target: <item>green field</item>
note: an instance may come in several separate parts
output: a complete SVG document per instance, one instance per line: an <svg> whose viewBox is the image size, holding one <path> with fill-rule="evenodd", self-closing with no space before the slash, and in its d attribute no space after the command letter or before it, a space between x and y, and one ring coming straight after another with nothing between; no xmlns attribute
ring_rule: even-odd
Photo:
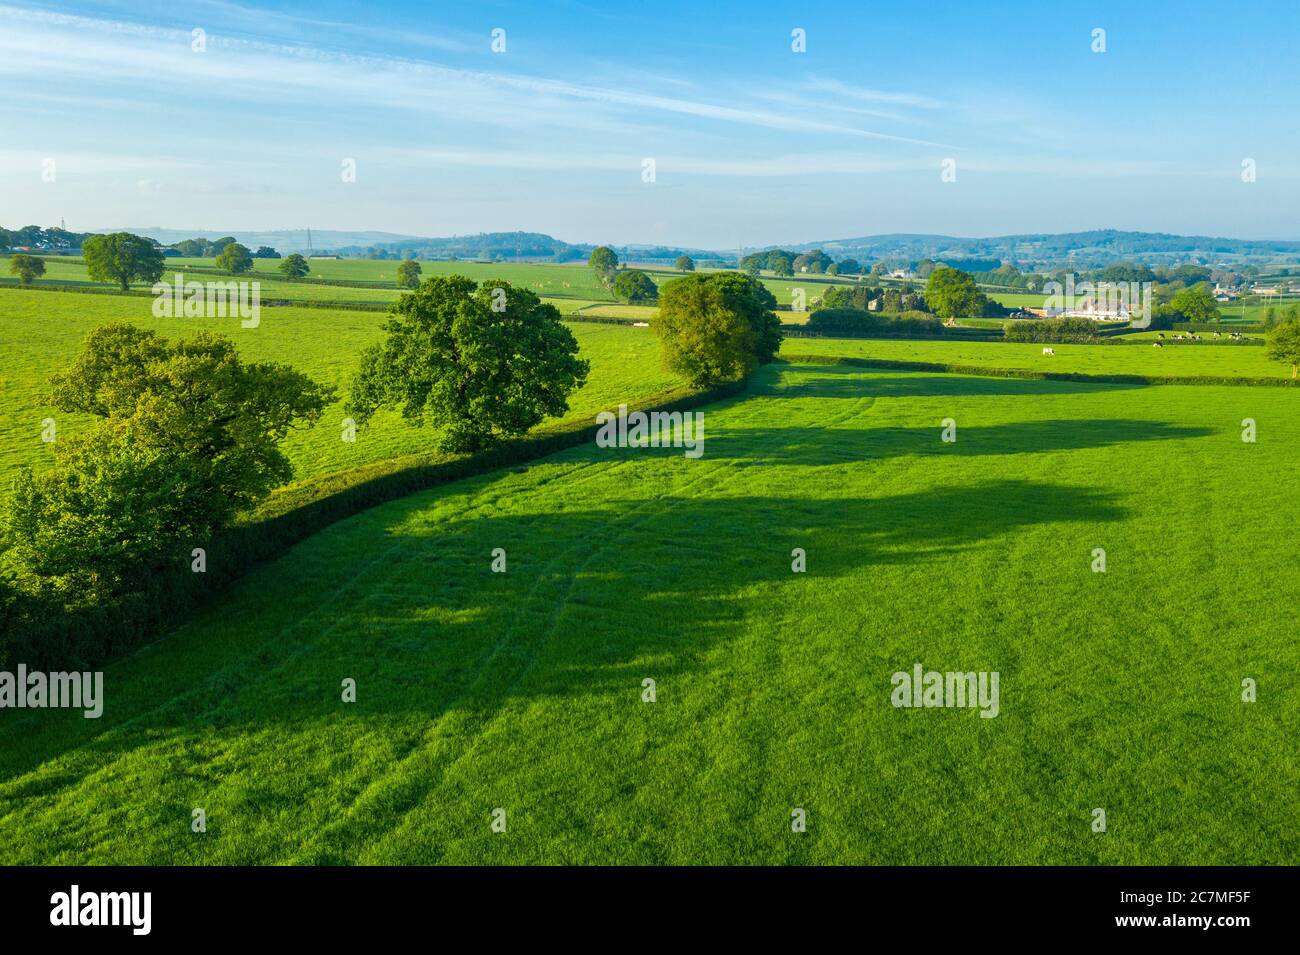
<svg viewBox="0 0 1300 955"><path fill-rule="evenodd" d="M279 259L255 259L252 273L233 277L217 270L213 260L177 257L166 259L165 281L171 281L177 271L196 281L259 280L264 299L355 302L391 302L400 294L395 285L397 261L360 259L310 260L311 273L304 280L286 281L278 274ZM421 261L422 276L460 274L478 281L499 278L530 289L566 313L576 307L602 302L614 303L613 296L587 264L508 263ZM783 305L791 304L796 289L801 289L809 307L833 284L852 284L852 280L818 276L785 279L765 274L761 279ZM43 256L47 271L36 285L104 285L92 282L80 257ZM682 277L681 271L650 267L646 270L658 285ZM19 283L8 271L7 259L0 255L0 285ZM324 284L331 281L369 283L363 288ZM148 289L148 283L133 283L133 288ZM569 301L580 301L580 305L569 307Z"/></svg>
<svg viewBox="0 0 1300 955"><path fill-rule="evenodd" d="M707 407L705 456L690 461L678 450L582 448L396 501L337 524L244 579L217 608L165 640L107 668L104 718L65 711L9 715L0 725L0 861L7 863L976 863L1239 864L1300 862L1297 612L1293 528L1300 506L1288 480L1300 431L1300 395L1285 388L1131 387L779 365L763 368L743 397ZM897 709L890 704L892 673L925 668L1000 673L1000 714L987 720L971 709ZM494 547L509 552L507 573L488 571ZM1241 442L1242 418L1258 420L1258 443ZM1258 681L1259 702L1240 702L1242 679ZM807 574L791 573L791 549L807 550ZM191 809L206 810L208 832L190 833ZM339 702L344 678L357 680L357 703ZM807 833L791 832L791 809L807 811ZM940 441L942 419L956 419L957 443ZM1106 809L1107 832L1091 832L1093 809ZM1091 572L1094 548L1106 549L1107 572ZM644 679L656 680L657 703L641 702ZM507 832L490 830L495 808L506 810Z"/></svg>
<svg viewBox="0 0 1300 955"><path fill-rule="evenodd" d="M1000 342L975 342L920 340L844 340L813 338L795 338L784 341L781 354L819 355L957 364L989 368L1022 369L1092 374L1132 374L1156 376L1290 377L1290 366L1267 359L1264 347L1247 345L1169 344L1159 350L1146 341L1139 344L1052 345L1055 355L1043 355L1043 345Z"/></svg>
<svg viewBox="0 0 1300 955"><path fill-rule="evenodd" d="M1 483L20 465L38 466L50 457L50 446L40 441L43 418L54 417L61 435L71 435L86 424L85 416L57 412L47 403L49 378L70 363L90 330L107 322L125 322L156 330L167 337L184 337L202 329L218 331L233 339L250 359L284 362L343 392L362 348L380 338L385 313L292 307L262 309L260 326L245 330L236 319L157 319L152 315L152 298L3 290L0 294L0 469ZM578 340L582 355L593 362L588 384L570 399L570 418L590 419L600 410L678 386L681 381L661 368L658 340L646 329L575 323L569 326ZM292 434L284 444L299 478L311 477L378 460L429 449L436 438L430 431L407 424L396 413L382 412L349 443L342 442L343 407L340 400L313 428Z"/></svg>

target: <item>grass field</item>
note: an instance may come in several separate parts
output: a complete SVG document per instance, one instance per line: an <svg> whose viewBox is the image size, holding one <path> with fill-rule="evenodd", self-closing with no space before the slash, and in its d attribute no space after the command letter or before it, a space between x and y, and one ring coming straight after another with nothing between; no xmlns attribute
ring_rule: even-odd
<svg viewBox="0 0 1300 955"><path fill-rule="evenodd" d="M397 261L350 259L310 261L311 273L304 281L285 282L277 271L280 260L255 258L253 272L242 276L231 276L216 271L214 260L178 257L166 259L166 280L178 271L197 281L241 279L261 281L263 299L363 302L393 301L399 293L395 286ZM615 301L611 293L585 263L564 264L421 261L422 276L461 274L480 282L495 277L529 289L568 313L568 301L577 300L583 305ZM785 279L764 275L761 279L781 304L790 305L796 289L802 290L806 303L810 305L834 284L852 284L852 280L820 276ZM44 257L47 272L37 285L94 285L79 257ZM646 269L658 286L683 276L680 271L658 268ZM0 284L17 284L17 279L8 274L7 259L0 256ZM375 286L362 288L323 284L327 281L371 282ZM147 283L134 283L134 288L147 289Z"/></svg>
<svg viewBox="0 0 1300 955"><path fill-rule="evenodd" d="M342 396L361 349L380 338L385 313L290 307L263 310L258 328L242 329L238 320L158 319L152 315L150 298L51 293L32 291L2 291L0 299L0 483L7 487L7 478L20 464L37 466L50 458L50 446L40 441L43 418L54 417L61 435L71 435L86 424L86 416L58 413L47 402L49 377L69 365L90 330L109 321L129 322L170 337L185 337L203 328L227 334L252 359L285 362L323 382L338 387ZM661 368L658 340L644 329L577 323L570 325L583 355L593 363L588 385L570 399L571 418L592 418L600 410L675 387L681 381ZM300 479L429 448L435 439L429 430L408 425L395 413L379 413L370 425L359 430L355 444L341 441L344 413L341 402L329 408L314 428L292 434L284 444Z"/></svg>
<svg viewBox="0 0 1300 955"><path fill-rule="evenodd" d="M12 715L0 723L0 861L7 863L547 863L1298 863L1300 702L1294 528L1300 507L1288 481L1300 432L1300 393L1270 388L1112 386L781 365L763 368L746 396L706 408L705 456L690 461L678 450L581 449L396 501L336 525L243 580L211 614L105 671L107 709L97 722L70 711ZM895 709L890 702L892 673L924 667L1000 673L1000 715L986 720L970 709ZM1258 681L1259 703L1240 702L1242 679ZM1258 443L1241 442L1242 418L1259 421ZM791 549L807 550L807 574L791 574ZM507 573L488 571L494 547L508 551ZM206 810L208 832L190 833L191 809ZM357 680L357 703L339 702L344 678ZM957 443L939 440L943 418L957 421ZM807 810L807 833L790 831L794 807ZM1096 547L1107 550L1107 572L1090 571ZM493 809L506 810L507 832L491 832ZM1104 835L1089 828L1096 807L1108 813ZM656 680L657 703L641 702L644 679Z"/></svg>
<svg viewBox="0 0 1300 955"><path fill-rule="evenodd" d="M1055 356L1042 355L1043 345L1000 342L974 342L918 340L844 340L813 338L795 338L783 342L782 353L950 363L991 368L1033 369L1074 373L1238 377L1290 377L1290 366L1267 359L1264 347L1243 345L1171 345L1158 349L1146 344L1052 345Z"/></svg>

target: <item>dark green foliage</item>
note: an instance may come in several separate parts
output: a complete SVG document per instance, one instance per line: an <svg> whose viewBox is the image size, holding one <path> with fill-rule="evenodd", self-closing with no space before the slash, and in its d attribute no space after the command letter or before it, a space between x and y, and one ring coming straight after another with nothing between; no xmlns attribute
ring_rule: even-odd
<svg viewBox="0 0 1300 955"><path fill-rule="evenodd" d="M639 270L627 269L618 273L612 285L612 291L616 298L630 304L642 304L652 302L658 297L658 288L648 274Z"/></svg>
<svg viewBox="0 0 1300 955"><path fill-rule="evenodd" d="M863 337L884 336L903 336L942 335L944 330L941 321L932 315L920 312L886 313L850 308L822 308L811 315L807 324L808 330L823 333L832 333Z"/></svg>
<svg viewBox="0 0 1300 955"><path fill-rule="evenodd" d="M102 326L91 333L71 368L54 379L51 401L60 411L86 413L100 420L90 431L53 443L54 467L37 475L26 469L19 476L1 526L15 567L39 589L58 594L71 605L94 604L136 591L159 570L177 571L176 556L197 545L292 476L292 467L277 445L296 422L316 420L333 393L282 364L242 362L229 339L206 332L174 344L149 331L121 324Z"/></svg>
<svg viewBox="0 0 1300 955"><path fill-rule="evenodd" d="M302 278L310 273L310 266L304 257L298 253L292 253L281 261L277 269L283 275L289 278Z"/></svg>
<svg viewBox="0 0 1300 955"><path fill-rule="evenodd" d="M10 273L18 276L23 285L30 285L34 279L45 274L45 265L43 260L38 257L22 254L16 254L11 257L9 269Z"/></svg>
<svg viewBox="0 0 1300 955"><path fill-rule="evenodd" d="M398 266L396 272L396 281L397 287L405 289L413 289L418 288L421 278L422 268L419 262L414 260L404 260Z"/></svg>
<svg viewBox="0 0 1300 955"><path fill-rule="evenodd" d="M1153 326L1157 319L1162 323L1160 327L1168 327L1175 323L1209 324L1219 321L1219 310L1210 286L1204 282L1190 287L1181 289L1175 292L1167 303L1157 306L1153 311Z"/></svg>
<svg viewBox="0 0 1300 955"><path fill-rule="evenodd" d="M660 294L659 316L653 328L663 341L665 366L682 375L694 386L700 387L745 377L759 365L771 361L779 348L782 337L781 325L774 312L776 302L771 292L752 276L734 272L722 272L706 275L698 273L666 283Z"/></svg>
<svg viewBox="0 0 1300 955"><path fill-rule="evenodd" d="M943 318L983 317L989 315L990 300L979 290L973 277L967 273L944 266L939 266L932 271L927 281L924 295L930 310Z"/></svg>
<svg viewBox="0 0 1300 955"><path fill-rule="evenodd" d="M1010 320L1004 324L1004 336L1007 341L1029 343L1092 343L1098 340L1098 330L1097 323L1088 318L1062 318L1058 319L1026 320Z"/></svg>
<svg viewBox="0 0 1300 955"><path fill-rule="evenodd" d="M569 394L584 384L590 365L578 357L578 344L553 305L543 304L534 293L495 279L480 286L466 277L433 277L390 307L394 318L384 325L388 339L364 352L351 389L350 410L363 423L380 407L397 407L410 421L428 420L442 430L442 445L446 450L467 451L484 448L506 437L521 435L547 417L565 413Z"/></svg>
<svg viewBox="0 0 1300 955"><path fill-rule="evenodd" d="M607 285L612 281L619 262L617 254L610 248L606 246L601 246L594 248L589 258L589 266L600 275L603 282Z"/></svg>
<svg viewBox="0 0 1300 955"><path fill-rule="evenodd" d="M253 267L253 257L245 246L236 242L231 242L224 246L223 251L215 258L215 263L218 268L231 274L241 274L251 271Z"/></svg>
<svg viewBox="0 0 1300 955"><path fill-rule="evenodd" d="M1292 369L1292 379L1296 379L1300 372L1300 322L1286 322L1270 330L1267 336L1266 344L1268 357L1273 360L1290 364Z"/></svg>
<svg viewBox="0 0 1300 955"><path fill-rule="evenodd" d="M88 274L93 281L116 283L123 292L127 292L132 281L155 283L161 278L165 267L162 253L152 240L125 232L104 235L94 235L84 241L82 251Z"/></svg>

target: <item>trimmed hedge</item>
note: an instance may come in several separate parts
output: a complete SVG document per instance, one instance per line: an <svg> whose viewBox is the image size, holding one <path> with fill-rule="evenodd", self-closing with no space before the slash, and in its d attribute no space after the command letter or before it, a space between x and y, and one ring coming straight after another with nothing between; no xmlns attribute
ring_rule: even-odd
<svg viewBox="0 0 1300 955"><path fill-rule="evenodd" d="M1078 373L1042 371L1034 369L1011 369L946 363L833 356L786 354L777 360L795 364L841 364L862 367L980 376L1110 384L1166 385L1213 385L1291 387L1300 386L1300 381L1282 377L1256 378L1212 376L1152 376L1127 374L1101 375Z"/></svg>
<svg viewBox="0 0 1300 955"><path fill-rule="evenodd" d="M1049 344L1063 344L1067 343L1084 344L1096 343L1098 336L1098 326L1093 320L1085 318L1067 318L1056 319L1020 320L1008 320L1004 326L1004 336L1006 341L1011 342Z"/></svg>
<svg viewBox="0 0 1300 955"><path fill-rule="evenodd" d="M0 610L8 631L0 648L0 660L22 661L34 669L82 669L136 648L188 620L237 579L256 566L280 556L292 546L336 522L383 503L452 481L482 474L593 442L600 426L592 422L560 422L474 454L429 453L395 458L280 488L253 513L206 544L206 573L191 573L189 547L175 557L174 571L151 575L145 589L109 604L68 611L27 593L18 593L12 606ZM742 393L748 384L742 380L699 391L676 389L629 404L629 410L680 412Z"/></svg>
<svg viewBox="0 0 1300 955"><path fill-rule="evenodd" d="M1239 332L1244 333L1263 333L1269 331L1266 326L1256 323L1202 323L1180 322L1172 325L1171 330L1185 332L1213 332L1217 331L1223 333Z"/></svg>
<svg viewBox="0 0 1300 955"><path fill-rule="evenodd" d="M638 323L648 322L647 318L639 318L586 315L579 312L573 312L560 317L564 321L599 324L609 324L627 326L632 326Z"/></svg>
<svg viewBox="0 0 1300 955"><path fill-rule="evenodd" d="M815 310L808 319L807 326L810 331L827 332L846 332L862 335L881 333L897 335L927 334L931 335L942 334L943 328L941 320L930 314L918 312L889 313L873 312L851 307L831 307Z"/></svg>
<svg viewBox="0 0 1300 955"><path fill-rule="evenodd" d="M147 289L131 289L125 293L114 287L109 286L36 284L25 286L13 281L0 279L0 289L14 289L28 291L62 292L148 298L154 297L152 291ZM260 307L288 307L321 308L336 310L384 312L391 306L392 302L378 302L268 299L259 302ZM231 281L241 280L236 276L220 273Z"/></svg>

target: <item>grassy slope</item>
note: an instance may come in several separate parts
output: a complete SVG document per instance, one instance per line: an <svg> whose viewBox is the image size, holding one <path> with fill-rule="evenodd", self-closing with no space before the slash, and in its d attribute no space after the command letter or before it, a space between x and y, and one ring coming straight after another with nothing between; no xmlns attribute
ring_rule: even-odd
<svg viewBox="0 0 1300 955"><path fill-rule="evenodd" d="M1159 350L1148 344L1053 345L1055 356L1042 355L1044 345L997 342L959 342L916 340L844 340L797 337L783 342L782 353L954 363L993 368L1023 368L1064 372L1098 374L1198 375L1230 377L1290 377L1290 366L1268 360L1263 347L1242 345L1169 345Z"/></svg>
<svg viewBox="0 0 1300 955"><path fill-rule="evenodd" d="M205 327L229 335L251 359L281 361L343 390L361 348L380 338L384 313L286 307L264 310L257 329L243 329L237 320L154 319L150 299L10 291L0 292L0 470L0 482L19 465L38 466L49 457L49 446L40 442L41 420L54 416L62 435L72 434L86 423L85 416L61 414L46 403L49 376L68 365L91 329L113 320L157 329L163 335L180 337ZM589 384L570 400L570 416L588 418L625 400L675 387L680 380L661 369L658 340L648 330L589 324L572 324L583 355L593 361ZM291 435L285 444L300 479L427 448L433 443L429 432L404 423L397 414L382 414L349 445L341 441L342 404L330 408L315 428Z"/></svg>
<svg viewBox="0 0 1300 955"><path fill-rule="evenodd" d="M108 671L105 718L34 711L0 721L0 862L666 862L1243 863L1300 861L1296 736L1300 728L1293 535L1300 508L1286 481L1300 434L1300 395L1276 389L1104 386L776 365L761 372L750 397L708 408L705 457L689 462L677 451L574 449L524 469L485 476L397 501L335 526L243 581L213 614ZM1003 714L891 708L889 675L918 661L932 668L1000 671ZM1259 443L1242 444L1237 424L1248 415L1260 423ZM509 573L488 573L492 548L508 549ZM1258 679L1260 703L1239 703L1239 682ZM791 548L808 550L808 574L790 574ZM190 834L191 808L207 809L209 832ZM339 703L342 678L358 680L358 703ZM808 833L789 831L794 806L809 810ZM957 419L958 443L940 443L939 421ZM1108 573L1089 572L1092 548L1108 550ZM507 834L489 832L492 808L508 810ZM658 703L639 701L644 677L658 680ZM1110 831L1093 835L1090 812L1106 808Z"/></svg>

